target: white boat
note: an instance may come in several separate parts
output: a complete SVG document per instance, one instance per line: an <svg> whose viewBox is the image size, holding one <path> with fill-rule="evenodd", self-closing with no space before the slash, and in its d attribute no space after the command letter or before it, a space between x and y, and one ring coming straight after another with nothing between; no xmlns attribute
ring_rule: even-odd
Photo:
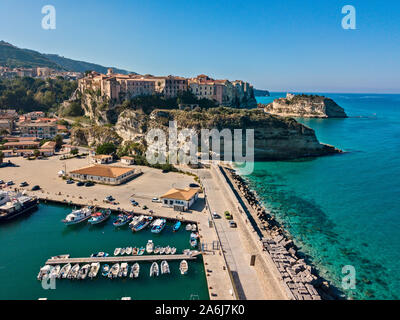
<svg viewBox="0 0 400 320"><path fill-rule="evenodd" d="M131 268L130 278L138 278L140 270L140 267L138 263L135 263Z"/></svg>
<svg viewBox="0 0 400 320"><path fill-rule="evenodd" d="M60 273L60 278L61 278L65 279L70 271L72 266L71 265L70 263L69 263L65 265L61 268Z"/></svg>
<svg viewBox="0 0 400 320"><path fill-rule="evenodd" d="M192 227L191 224L187 224L186 227L186 231L192 231Z"/></svg>
<svg viewBox="0 0 400 320"><path fill-rule="evenodd" d="M169 246L168 245L165 249L165 254L171 254L171 247Z"/></svg>
<svg viewBox="0 0 400 320"><path fill-rule="evenodd" d="M42 280L44 278L48 276L51 270L50 265L45 265L45 266L41 268L38 274L37 278L38 280Z"/></svg>
<svg viewBox="0 0 400 320"><path fill-rule="evenodd" d="M121 252L121 248L116 248L114 251L114 256L118 256Z"/></svg>
<svg viewBox="0 0 400 320"><path fill-rule="evenodd" d="M146 249L147 253L151 254L153 252L154 248L154 244L152 240L148 240L148 242L146 246Z"/></svg>
<svg viewBox="0 0 400 320"><path fill-rule="evenodd" d="M161 274L169 274L170 272L170 270L168 262L164 260L164 261L161 262Z"/></svg>
<svg viewBox="0 0 400 320"><path fill-rule="evenodd" d="M91 268L89 273L89 277L92 279L96 277L100 269L100 263L96 262L98 263L93 263L91 264Z"/></svg>
<svg viewBox="0 0 400 320"><path fill-rule="evenodd" d="M154 249L154 254L159 254L160 250L160 247L158 246L157 245Z"/></svg>
<svg viewBox="0 0 400 320"><path fill-rule="evenodd" d="M120 274L121 274L120 277L127 277L128 273L128 263L121 263Z"/></svg>
<svg viewBox="0 0 400 320"><path fill-rule="evenodd" d="M61 267L60 265L56 265L51 271L49 275L51 279L52 278L54 279L59 278L59 274L60 274Z"/></svg>
<svg viewBox="0 0 400 320"><path fill-rule="evenodd" d="M120 265L117 263L112 266L108 275L109 278L114 278L118 277L119 272L120 268Z"/></svg>
<svg viewBox="0 0 400 320"><path fill-rule="evenodd" d="M75 264L71 269L67 276L68 279L73 279L77 278L79 272L80 266L79 264Z"/></svg>
<svg viewBox="0 0 400 320"><path fill-rule="evenodd" d="M197 228L196 224L193 224L192 227L191 231L195 232L197 229Z"/></svg>
<svg viewBox="0 0 400 320"><path fill-rule="evenodd" d="M91 265L89 264L85 264L79 271L78 279L80 279L85 280L88 274L91 267Z"/></svg>
<svg viewBox="0 0 400 320"><path fill-rule="evenodd" d="M164 254L165 252L165 247L160 247L160 251L159 252L160 254Z"/></svg>
<svg viewBox="0 0 400 320"><path fill-rule="evenodd" d="M172 247L171 250L171 254L174 255L175 254L177 250L176 247Z"/></svg>
<svg viewBox="0 0 400 320"><path fill-rule="evenodd" d="M153 262L152 266L151 264L150 273L150 277L157 276L159 276L159 267L157 263L158 262Z"/></svg>
<svg viewBox="0 0 400 320"><path fill-rule="evenodd" d="M186 260L182 260L180 264L180 265L179 269L182 275L186 275L188 271L188 264Z"/></svg>
<svg viewBox="0 0 400 320"><path fill-rule="evenodd" d="M120 255L124 255L125 253L125 248L121 248Z"/></svg>
<svg viewBox="0 0 400 320"><path fill-rule="evenodd" d="M128 255L131 255L132 251L132 247L128 247L125 249L125 253Z"/></svg>
<svg viewBox="0 0 400 320"><path fill-rule="evenodd" d="M91 217L92 211L92 209L88 207L84 207L84 208L78 210L74 210L72 213L68 214L64 220L61 221L66 225L73 225L87 220Z"/></svg>

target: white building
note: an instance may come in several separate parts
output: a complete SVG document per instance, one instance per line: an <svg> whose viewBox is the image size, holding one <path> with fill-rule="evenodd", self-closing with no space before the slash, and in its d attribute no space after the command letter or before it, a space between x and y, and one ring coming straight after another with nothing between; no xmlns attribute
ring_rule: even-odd
<svg viewBox="0 0 400 320"><path fill-rule="evenodd" d="M113 161L113 157L110 155L95 155L93 156L92 157L92 161L97 164L105 164L112 163Z"/></svg>
<svg viewBox="0 0 400 320"><path fill-rule="evenodd" d="M177 211L185 211L189 209L195 202L198 198L199 190L198 188L189 188L181 189L173 188L166 193L160 197L162 201L163 206L170 207Z"/></svg>
<svg viewBox="0 0 400 320"><path fill-rule="evenodd" d="M127 165L133 165L134 163L134 159L133 157L125 156L123 157L121 157L121 163Z"/></svg>
<svg viewBox="0 0 400 320"><path fill-rule="evenodd" d="M130 168L104 165L92 165L94 166L87 167L80 169L72 171L69 174L70 178L75 179L82 181L89 181L106 184L114 185L118 185L123 183L133 178L135 174L135 170Z"/></svg>

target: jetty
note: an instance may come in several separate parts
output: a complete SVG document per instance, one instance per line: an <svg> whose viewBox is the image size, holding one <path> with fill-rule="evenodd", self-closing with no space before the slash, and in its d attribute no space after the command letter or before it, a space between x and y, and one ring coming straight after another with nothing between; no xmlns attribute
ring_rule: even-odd
<svg viewBox="0 0 400 320"><path fill-rule="evenodd" d="M98 257L76 258L51 258L46 261L46 265L58 265L71 263L72 264L85 264L98 263L110 263L133 262L160 261L164 260L168 261L177 260L192 260L196 259L198 255L202 255L199 251L190 255L186 254L164 255L150 255L120 256Z"/></svg>

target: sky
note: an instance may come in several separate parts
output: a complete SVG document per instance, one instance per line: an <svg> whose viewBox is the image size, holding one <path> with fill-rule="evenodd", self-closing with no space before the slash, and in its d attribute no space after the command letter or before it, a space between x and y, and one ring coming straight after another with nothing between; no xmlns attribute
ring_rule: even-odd
<svg viewBox="0 0 400 320"><path fill-rule="evenodd" d="M255 88L275 91L312 92L343 92L400 93L400 1L396 0L328 0L229 0L78 0L0 0L0 39L21 47L45 53L55 53L66 57L125 69L143 74L193 76L204 73L214 78L249 81ZM42 8L46 5L53 5L56 10L56 30L46 30L42 29ZM356 30L346 30L342 28L342 8L346 5L353 5L356 10Z"/></svg>

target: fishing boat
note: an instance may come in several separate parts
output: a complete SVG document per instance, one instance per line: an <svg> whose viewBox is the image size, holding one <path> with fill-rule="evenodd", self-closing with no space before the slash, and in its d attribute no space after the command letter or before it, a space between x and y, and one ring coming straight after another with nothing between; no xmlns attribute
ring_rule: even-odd
<svg viewBox="0 0 400 320"><path fill-rule="evenodd" d="M144 247L140 247L139 252L138 250L138 255L143 255L145 252L145 248Z"/></svg>
<svg viewBox="0 0 400 320"><path fill-rule="evenodd" d="M186 231L192 231L192 227L191 224L187 224L186 227Z"/></svg>
<svg viewBox="0 0 400 320"><path fill-rule="evenodd" d="M119 277L127 277L128 273L128 263L121 263L121 265Z"/></svg>
<svg viewBox="0 0 400 320"><path fill-rule="evenodd" d="M151 254L152 253L153 253L154 248L154 244L152 240L148 240L148 242L146 246L146 249L147 253Z"/></svg>
<svg viewBox="0 0 400 320"><path fill-rule="evenodd" d="M157 245L154 249L154 254L159 254L160 250L160 247L158 246Z"/></svg>
<svg viewBox="0 0 400 320"><path fill-rule="evenodd" d="M171 252L171 247L169 246L168 245L165 249L165 254L170 254Z"/></svg>
<svg viewBox="0 0 400 320"><path fill-rule="evenodd" d="M161 262L161 274L169 274L170 272L170 270L168 262L164 260L164 261Z"/></svg>
<svg viewBox="0 0 400 320"><path fill-rule="evenodd" d="M32 197L24 195L20 193L14 195L9 192L2 192L0 196L0 222L9 220L15 218L20 215L30 212L38 206L38 201L36 197Z"/></svg>
<svg viewBox="0 0 400 320"><path fill-rule="evenodd" d="M80 223L87 220L91 217L92 212L92 208L90 207L83 207L85 208L80 208L82 209L72 211L72 213L68 214L64 220L61 221L66 225L72 225Z"/></svg>
<svg viewBox="0 0 400 320"><path fill-rule="evenodd" d="M125 249L125 253L128 255L131 255L132 251L132 247L128 247Z"/></svg>
<svg viewBox="0 0 400 320"><path fill-rule="evenodd" d="M172 247L171 250L171 254L174 255L175 254L177 250L176 247Z"/></svg>
<svg viewBox="0 0 400 320"><path fill-rule="evenodd" d="M173 228L173 232L177 232L180 228L182 223L180 222L182 221L178 221L174 224Z"/></svg>
<svg viewBox="0 0 400 320"><path fill-rule="evenodd" d="M41 268L38 274L37 278L38 280L42 280L44 278L48 276L51 270L50 265L45 265L45 266Z"/></svg>
<svg viewBox="0 0 400 320"><path fill-rule="evenodd" d="M78 279L80 279L85 280L88 274L91 267L91 265L90 264L86 264L79 270Z"/></svg>
<svg viewBox="0 0 400 320"><path fill-rule="evenodd" d="M160 254L164 254L165 252L165 248L164 247L160 247Z"/></svg>
<svg viewBox="0 0 400 320"><path fill-rule="evenodd" d="M93 225L99 224L107 220L111 215L111 211L110 209L104 210L103 209L101 210L96 212L92 214L90 220L89 218L88 222Z"/></svg>
<svg viewBox="0 0 400 320"><path fill-rule="evenodd" d="M80 266L79 264L75 264L71 269L68 275L67 276L68 279L73 279L77 278L79 272Z"/></svg>
<svg viewBox="0 0 400 320"><path fill-rule="evenodd" d="M188 271L188 264L186 260L182 260L180 263L180 265L179 269L182 275L186 275Z"/></svg>
<svg viewBox="0 0 400 320"><path fill-rule="evenodd" d="M130 278L138 278L140 270L140 267L138 263L135 263L131 268Z"/></svg>
<svg viewBox="0 0 400 320"><path fill-rule="evenodd" d="M117 219L114 220L113 225L116 227L120 227L125 225L129 222L131 221L133 216L131 215L123 214L119 214L121 215L118 215Z"/></svg>
<svg viewBox="0 0 400 320"><path fill-rule="evenodd" d="M151 232L154 233L160 233L164 228L166 224L166 219L160 218L155 221L151 229Z"/></svg>
<svg viewBox="0 0 400 320"><path fill-rule="evenodd" d="M144 229L153 221L153 217L151 216L149 216L141 215L135 222L130 224L131 229L136 232L140 231Z"/></svg>
<svg viewBox="0 0 400 320"><path fill-rule="evenodd" d="M100 263L96 262L98 263L92 263L91 266L89 274L89 277L92 279L96 277L100 269Z"/></svg>
<svg viewBox="0 0 400 320"><path fill-rule="evenodd" d="M120 265L117 263L113 265L110 270L108 276L110 278L114 278L118 277L118 276L120 269Z"/></svg>
<svg viewBox="0 0 400 320"><path fill-rule="evenodd" d="M102 268L102 276L107 277L110 271L110 268L108 264L105 264Z"/></svg>
<svg viewBox="0 0 400 320"><path fill-rule="evenodd" d="M137 223L141 216L133 216L131 222L129 223L129 227L131 228Z"/></svg>
<svg viewBox="0 0 400 320"><path fill-rule="evenodd" d="M108 257L109 255L108 253L102 252L97 252L99 253L95 253L90 256L92 257Z"/></svg>
<svg viewBox="0 0 400 320"><path fill-rule="evenodd" d="M72 266L71 265L70 263L69 263L65 265L61 268L60 273L60 278L61 278L65 279L70 271Z"/></svg>
<svg viewBox="0 0 400 320"><path fill-rule="evenodd" d="M121 252L121 248L116 248L114 251L114 256L118 256Z"/></svg>
<svg viewBox="0 0 400 320"><path fill-rule="evenodd" d="M133 247L132 250L132 255L137 255L138 254L138 250L140 250L136 247Z"/></svg>
<svg viewBox="0 0 400 320"><path fill-rule="evenodd" d="M157 263L158 262L153 262L152 266L151 264L150 273L150 277L157 276L159 276L159 267Z"/></svg>

